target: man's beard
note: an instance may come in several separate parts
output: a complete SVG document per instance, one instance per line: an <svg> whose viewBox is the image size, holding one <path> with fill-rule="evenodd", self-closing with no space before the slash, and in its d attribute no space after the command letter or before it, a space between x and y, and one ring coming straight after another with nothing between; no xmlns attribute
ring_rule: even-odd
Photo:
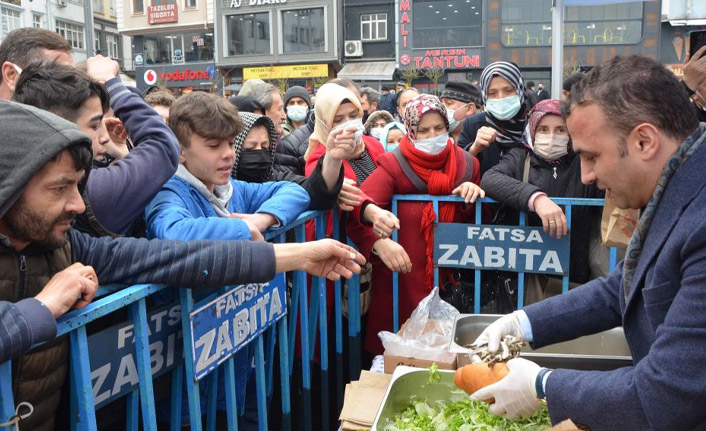
<svg viewBox="0 0 706 431"><path fill-rule="evenodd" d="M12 233L13 239L36 244L51 248L61 247L65 242L66 236L57 237L52 233L57 224L74 220L74 214L63 212L59 217L49 222L42 214L35 211L28 207L22 196L8 211L4 217L4 221Z"/></svg>

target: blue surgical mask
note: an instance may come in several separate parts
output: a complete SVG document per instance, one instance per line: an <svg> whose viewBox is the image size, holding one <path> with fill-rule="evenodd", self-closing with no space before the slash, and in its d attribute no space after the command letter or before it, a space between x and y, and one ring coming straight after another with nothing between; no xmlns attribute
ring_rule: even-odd
<svg viewBox="0 0 706 431"><path fill-rule="evenodd" d="M519 94L501 99L487 99L485 108L491 115L499 120L510 120L520 111L521 107Z"/></svg>
<svg viewBox="0 0 706 431"><path fill-rule="evenodd" d="M423 139L415 140L413 142L415 148L421 151L431 155L435 155L440 153L448 146L449 134L445 133L435 137Z"/></svg>
<svg viewBox="0 0 706 431"><path fill-rule="evenodd" d="M290 120L294 122L302 122L306 118L307 112L307 107L299 105L292 105L287 108L287 115Z"/></svg>

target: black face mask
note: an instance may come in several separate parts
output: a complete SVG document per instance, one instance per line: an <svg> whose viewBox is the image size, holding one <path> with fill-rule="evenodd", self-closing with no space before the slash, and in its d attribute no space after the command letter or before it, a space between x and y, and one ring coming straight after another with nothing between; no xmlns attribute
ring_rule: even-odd
<svg viewBox="0 0 706 431"><path fill-rule="evenodd" d="M236 179L243 181L254 183L261 183L265 181L265 176L271 167L272 165L272 157L269 149L267 150L246 150L241 153L239 158Z"/></svg>

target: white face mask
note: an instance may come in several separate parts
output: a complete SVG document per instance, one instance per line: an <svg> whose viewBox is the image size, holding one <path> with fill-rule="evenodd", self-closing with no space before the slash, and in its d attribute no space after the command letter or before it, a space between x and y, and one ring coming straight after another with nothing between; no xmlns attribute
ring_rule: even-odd
<svg viewBox="0 0 706 431"><path fill-rule="evenodd" d="M535 153L546 160L554 161L568 154L568 149L569 137L565 135L536 134L535 139L533 144Z"/></svg>
<svg viewBox="0 0 706 431"><path fill-rule="evenodd" d="M288 118L294 122L302 122L306 118L307 112L307 107L299 105L292 105L287 108L287 114Z"/></svg>
<svg viewBox="0 0 706 431"><path fill-rule="evenodd" d="M440 153L448 146L449 134L445 133L435 137L417 140L413 141L415 148L421 151L431 155L435 155Z"/></svg>
<svg viewBox="0 0 706 431"><path fill-rule="evenodd" d="M455 120L454 116L456 111L455 109L447 108L447 117L449 124L449 132L451 133L455 131L458 127L460 125L460 121Z"/></svg>
<svg viewBox="0 0 706 431"><path fill-rule="evenodd" d="M332 129L332 131L336 131L348 128L352 126L356 126L355 137L355 141L356 143L360 141L362 137L364 130L364 126L361 118L356 118L340 124Z"/></svg>
<svg viewBox="0 0 706 431"><path fill-rule="evenodd" d="M381 141L383 130L384 132L384 128L380 127L375 127L377 128L372 128L370 131L370 135L379 141Z"/></svg>

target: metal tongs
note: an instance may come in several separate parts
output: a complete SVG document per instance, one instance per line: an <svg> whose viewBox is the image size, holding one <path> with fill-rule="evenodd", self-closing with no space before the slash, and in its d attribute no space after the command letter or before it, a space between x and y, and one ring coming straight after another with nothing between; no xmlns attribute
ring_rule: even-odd
<svg viewBox="0 0 706 431"><path fill-rule="evenodd" d="M520 352L527 342L518 339L511 335L505 335L501 341L499 350L496 352L490 352L488 349L488 343L472 344L465 346L471 350L467 354L472 358L476 355L483 362L485 362L491 365L502 362L506 362L511 359L519 357Z"/></svg>

